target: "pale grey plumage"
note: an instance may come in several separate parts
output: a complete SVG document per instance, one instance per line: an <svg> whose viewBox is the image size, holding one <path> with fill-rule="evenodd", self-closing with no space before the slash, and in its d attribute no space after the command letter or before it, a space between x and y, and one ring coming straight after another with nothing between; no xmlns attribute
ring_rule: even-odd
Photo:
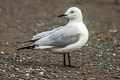
<svg viewBox="0 0 120 80"><path fill-rule="evenodd" d="M48 31L42 32L34 36L33 36L32 40L35 40L40 39L47 36L52 33L62 28L63 26L56 28L50 31Z"/></svg>
<svg viewBox="0 0 120 80"><path fill-rule="evenodd" d="M59 28L59 30L57 29L58 30L53 32L47 36L42 38L42 39L39 40L34 43L35 45L44 46L52 46L56 48L56 47L60 48L58 47L64 47L68 45L72 44L78 41L80 36L80 34L78 30L76 29L78 28L72 27L74 28L70 28L62 27L64 28Z"/></svg>

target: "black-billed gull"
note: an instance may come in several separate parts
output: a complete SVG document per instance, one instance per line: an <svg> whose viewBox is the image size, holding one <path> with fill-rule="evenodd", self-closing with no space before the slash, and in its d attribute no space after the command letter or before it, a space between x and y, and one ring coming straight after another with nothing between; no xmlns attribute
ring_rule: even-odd
<svg viewBox="0 0 120 80"><path fill-rule="evenodd" d="M68 57L68 62L69 62L68 66L69 66L71 66L70 53L72 51L79 49L83 46L85 45L85 44L88 40L89 35L88 30L83 21L83 18L82 13L80 9L76 7L73 7L69 8L64 14L57 16L60 17L65 17L69 19L68 23L66 25L62 26L61 26L50 31L48 31L42 32L34 36L33 37L31 40L27 41L24 42L32 42L34 43L28 46L17 49L17 50L32 49L42 49L52 51L54 53L64 54L63 55L64 66L67 66L66 64L66 60L65 57L67 53Z"/></svg>

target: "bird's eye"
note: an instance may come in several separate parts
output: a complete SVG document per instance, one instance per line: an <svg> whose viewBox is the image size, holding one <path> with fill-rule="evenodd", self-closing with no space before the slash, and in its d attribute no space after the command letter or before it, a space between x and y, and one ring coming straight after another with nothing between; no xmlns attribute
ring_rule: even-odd
<svg viewBox="0 0 120 80"><path fill-rule="evenodd" d="M72 13L74 13L74 11L69 12Z"/></svg>

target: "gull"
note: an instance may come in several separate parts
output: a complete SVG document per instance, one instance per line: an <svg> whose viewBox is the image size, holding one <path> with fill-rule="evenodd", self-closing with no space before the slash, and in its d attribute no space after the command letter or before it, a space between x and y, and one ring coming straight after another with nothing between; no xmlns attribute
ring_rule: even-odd
<svg viewBox="0 0 120 80"><path fill-rule="evenodd" d="M62 26L61 26L50 31L47 31L36 34L38 35L33 36L33 38L32 39L27 41L22 41L18 43L30 42L34 42L32 44L25 47L19 48L17 50L34 49L39 49L48 50L54 53L62 54L63 56L63 60L64 66L71 66L70 54L72 54L69 52L74 51L80 49L81 47L85 45L88 40L89 34L88 30L86 26L83 21L83 17L82 14L81 9L80 9L77 7L70 7L65 13L58 16L59 17L64 17L69 19L68 23L66 25ZM68 64L66 64L66 54L68 57Z"/></svg>

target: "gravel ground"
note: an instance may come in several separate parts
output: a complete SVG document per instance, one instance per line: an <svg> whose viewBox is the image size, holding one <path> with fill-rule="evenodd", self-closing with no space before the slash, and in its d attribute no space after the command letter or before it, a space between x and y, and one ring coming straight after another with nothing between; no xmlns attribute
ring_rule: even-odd
<svg viewBox="0 0 120 80"><path fill-rule="evenodd" d="M119 2L117 5L114 1L116 0L11 0L0 0L0 80L120 80L120 6ZM75 54L71 54L72 61L72 65L74 65L74 67L64 67L62 62L63 58L62 55L58 54L52 54L51 52L39 50L20 51L20 52L16 51L17 48L22 46L29 45L27 44L16 44L15 42L22 40L26 40L31 39L34 34L38 33L43 31L50 30L58 26L66 24L67 20L63 18L57 18L58 15L65 12L65 10L72 6L76 6L82 9L85 24L86 24L89 30L90 36L88 43L82 48L80 50L70 53L74 53Z"/></svg>

